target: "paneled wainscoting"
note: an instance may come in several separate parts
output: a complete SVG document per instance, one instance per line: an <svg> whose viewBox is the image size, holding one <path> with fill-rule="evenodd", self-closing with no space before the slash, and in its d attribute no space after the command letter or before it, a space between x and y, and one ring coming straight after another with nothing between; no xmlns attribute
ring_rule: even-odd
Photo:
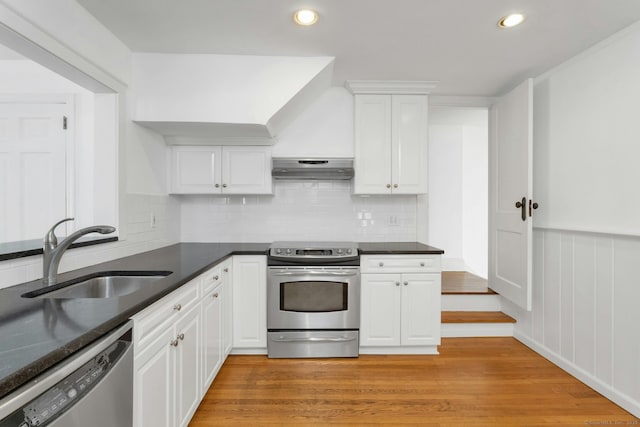
<svg viewBox="0 0 640 427"><path fill-rule="evenodd" d="M533 310L527 313L503 300L503 311L517 319L514 336L564 369L636 415L640 415L640 237L537 228L534 231L533 254Z"/></svg>

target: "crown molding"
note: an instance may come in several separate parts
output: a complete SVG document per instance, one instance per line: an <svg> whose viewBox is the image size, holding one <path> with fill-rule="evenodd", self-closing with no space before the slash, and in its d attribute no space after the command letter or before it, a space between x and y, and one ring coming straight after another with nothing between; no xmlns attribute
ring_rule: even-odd
<svg viewBox="0 0 640 427"><path fill-rule="evenodd" d="M436 81L396 81L374 80L346 80L345 87L354 94L429 94L436 86L440 82Z"/></svg>

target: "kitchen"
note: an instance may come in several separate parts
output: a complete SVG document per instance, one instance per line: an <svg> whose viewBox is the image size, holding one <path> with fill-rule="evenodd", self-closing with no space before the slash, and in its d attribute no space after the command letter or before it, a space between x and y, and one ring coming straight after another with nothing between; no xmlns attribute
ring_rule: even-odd
<svg viewBox="0 0 640 427"><path fill-rule="evenodd" d="M600 153L602 164L589 163L587 170L606 165L596 182L579 167L580 160L571 156L573 146L569 144L539 145L534 154L545 161L534 163L534 192L541 206L562 206L555 217L541 208L537 220L545 219L534 232L534 262L533 315L513 306L509 312L519 320L516 329L519 339L610 398L637 414L637 334L630 325L637 324L637 314L629 305L637 296L637 289L631 285L633 260L637 250L637 225L628 219L638 210L632 198L622 198L623 194L632 194L633 167L622 167L634 157L628 152L615 151L614 166L606 162L602 146L586 132L581 138L589 142L590 154ZM67 254L60 267L66 271L164 246L171 242L196 240L199 217L191 221L191 214L201 213L203 205L226 219L237 220L239 198L232 200L226 214L215 208L226 198L167 197L165 164L166 144L160 134L131 123L133 93L121 82L130 82L130 50L74 2L58 8L43 2L18 2L4 1L2 22L29 38L119 93L121 104L128 107L120 112L118 163L116 187L110 208L120 220L99 222L117 224L119 241L102 250L97 246ZM551 83L579 80L594 90L589 95L601 100L604 111L596 110L617 125L615 129L629 131L633 119L619 114L633 88L633 62L617 68L625 74L612 80L628 85L628 95L611 98L604 95L607 86L595 78L604 74L597 63L616 63L629 56L623 48L624 36L633 37L635 31L631 28L603 44L613 46L600 51L606 60L593 53L586 53L562 70L543 75L548 67L521 78L541 76L535 90L540 100L545 93L554 104L552 120L541 128L555 138L566 139L566 130L557 127L562 119L595 123L594 111L584 111L585 99L566 105L560 101L575 99L579 91L557 94L558 88ZM425 226L414 212L422 206L417 199L414 207L394 209L372 198L362 202L372 215L368 222L380 235L364 238L352 231L353 241L393 241L392 236L398 232L398 240L431 242L425 233ZM578 215L571 208L581 204L562 202L566 195L572 203L587 200L584 187L564 188L574 181L567 178L561 168L562 162L576 163L575 175L598 188L608 184L621 190L598 195L611 205L623 204L625 212L612 216L596 203L585 213ZM282 235L253 237L262 230L250 222L224 230L237 235L218 240L215 234L220 224L206 224L201 231L211 233L206 241L264 241L285 240ZM36 260L23 259L3 265L3 286L30 281L42 276ZM291 199L308 192L304 189L277 186L273 200L280 200L278 190L288 190ZM502 82L489 95L501 94L520 81ZM396 214L401 224L399 228L376 220ZM292 235L301 233L290 220L281 222L280 230L288 229ZM343 99L349 95L341 82L333 95ZM613 34L613 29L585 44L584 48ZM71 18L87 37L77 38L78 27L65 25ZM490 99L474 99L477 107L487 107ZM151 213L158 215L155 229L148 226ZM474 93L462 86L458 92L451 88L442 93ZM340 198L346 192L339 184L331 184ZM269 204L268 199L247 199L246 203ZM579 111L578 118L561 116L566 111ZM611 291L613 278L606 283L607 271L615 278L615 294ZM598 305L601 301L612 306L606 312ZM309 151L292 154L316 155L325 153ZM445 81L443 77L426 74L420 78L435 78ZM635 20L627 16L628 21L615 29L621 29ZM621 142L630 138L623 133L616 135ZM169 225L176 223L184 225L182 231ZM575 277L565 278L575 265ZM602 281L582 280L597 275ZM97 53L94 46L110 46ZM585 290L578 285L583 282L591 284ZM279 141L272 149L277 150L284 141ZM556 65L569 57L556 58ZM363 74L349 78L370 78ZM346 111L345 104L334 104ZM608 110L618 111L613 118ZM497 18L492 16L492 30ZM331 232L330 228L317 233Z"/></svg>

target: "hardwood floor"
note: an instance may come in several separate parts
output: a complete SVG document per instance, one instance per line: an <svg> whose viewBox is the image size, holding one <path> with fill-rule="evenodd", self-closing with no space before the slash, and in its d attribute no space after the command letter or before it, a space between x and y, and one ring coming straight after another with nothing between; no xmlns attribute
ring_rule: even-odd
<svg viewBox="0 0 640 427"><path fill-rule="evenodd" d="M268 359L264 356L232 356L228 358L192 420L190 427L279 425L284 426L325 425L358 425L481 426L514 426L611 424L638 425L639 420L512 338L443 338L439 356L362 356L357 359Z"/></svg>

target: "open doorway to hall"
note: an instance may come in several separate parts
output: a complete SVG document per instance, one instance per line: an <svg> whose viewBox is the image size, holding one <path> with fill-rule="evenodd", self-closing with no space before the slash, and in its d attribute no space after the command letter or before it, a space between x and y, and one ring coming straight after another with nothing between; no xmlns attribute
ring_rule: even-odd
<svg viewBox="0 0 640 427"><path fill-rule="evenodd" d="M442 285L444 293L487 293L488 261L488 108L477 108L432 106L429 112L429 193L428 197L429 215L428 236L431 245L444 249L445 253L442 258L443 280Z"/></svg>

